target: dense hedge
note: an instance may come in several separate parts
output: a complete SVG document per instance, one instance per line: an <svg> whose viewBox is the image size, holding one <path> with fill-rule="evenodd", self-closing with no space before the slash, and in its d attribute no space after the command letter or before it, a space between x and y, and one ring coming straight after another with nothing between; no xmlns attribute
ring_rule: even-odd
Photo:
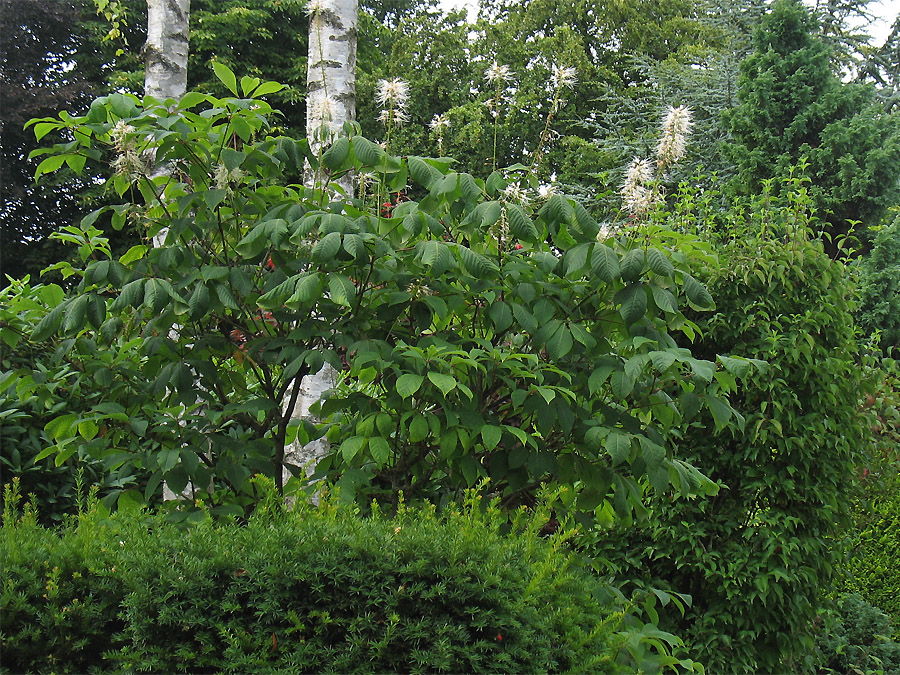
<svg viewBox="0 0 900 675"><path fill-rule="evenodd" d="M681 427L680 452L722 486L717 495L700 501L651 497L649 523L620 533L629 543L598 541L597 554L615 560L622 575L693 596L684 615L661 616L660 627L681 636L710 673L759 673L806 672L815 667L815 621L822 612L844 554L842 538L847 532L855 478L865 456L867 432L860 410L862 380L852 318L852 289L845 266L826 255L822 242L809 239L805 228L796 226L794 209L757 209L752 214L775 232L755 235L749 222L734 240L718 247L721 265L703 278L718 306L713 314L696 317L701 333L692 350L699 354L733 354L767 361L767 371L748 375L729 402L746 420L742 432L713 434L716 420L703 410ZM615 559L616 550L628 553Z"/></svg>
<svg viewBox="0 0 900 675"><path fill-rule="evenodd" d="M817 647L822 661L819 673L857 675L876 673L883 675L900 675L900 644L890 638L891 626L889 617L883 612L866 602L857 594L848 594L838 598L836 610L823 626L817 641Z"/></svg>
<svg viewBox="0 0 900 675"><path fill-rule="evenodd" d="M474 505L437 517L433 511L403 510L396 516L363 518L330 502L320 507L302 506L289 514L279 507L260 508L246 525L212 523L211 519L181 528L145 512L105 515L97 506L58 532L41 527L27 508L23 516L6 509L0 541L0 558L4 571L2 603L3 672L260 672L272 669L293 672L614 672L616 619L600 600L605 587L562 551L560 538L541 540L535 525L520 536L501 536L497 514Z"/></svg>
<svg viewBox="0 0 900 675"><path fill-rule="evenodd" d="M849 576L847 587L890 616L894 626L894 639L900 640L900 477L894 477L879 490L870 494L869 498L857 507L857 531L851 558L846 565Z"/></svg>

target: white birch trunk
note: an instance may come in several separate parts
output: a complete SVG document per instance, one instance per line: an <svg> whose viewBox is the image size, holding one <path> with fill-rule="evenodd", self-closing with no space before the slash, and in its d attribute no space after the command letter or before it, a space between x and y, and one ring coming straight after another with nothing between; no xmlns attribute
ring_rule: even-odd
<svg viewBox="0 0 900 675"><path fill-rule="evenodd" d="M190 0L147 0L148 14L147 40L143 51L145 59L145 94L163 100L170 98L179 99L184 95L187 85L187 76Z"/></svg>
<svg viewBox="0 0 900 675"><path fill-rule="evenodd" d="M341 128L345 122L354 120L356 111L356 91L355 87L357 51L358 13L358 0L311 0L309 4L310 17L307 80L307 136L314 154L319 155L324 144L328 143ZM309 178L314 181L318 176Z"/></svg>
<svg viewBox="0 0 900 675"><path fill-rule="evenodd" d="M147 0L148 15L147 40L143 50L145 61L145 95L162 100L179 99L185 94L187 86L187 67L188 53L190 0ZM180 497L191 498L194 486L189 484L181 495L177 495L163 482L163 500L171 500ZM153 167L152 177L167 174L169 169L164 165L157 165ZM153 238L153 246L161 246L168 231L164 229Z"/></svg>
<svg viewBox="0 0 900 675"><path fill-rule="evenodd" d="M356 92L355 88L358 16L358 0L309 0L310 18L307 81L307 136L314 154L320 155L323 148L341 129L344 123L355 119L356 105ZM303 379L301 393L293 412L295 418L315 419L309 410L327 391L335 386L337 373L327 363L318 373L309 375ZM323 438L306 445L294 443L285 448L285 462L307 467L307 474L311 473L317 460L328 451L327 441ZM306 178L309 184L321 183L322 177L311 173ZM351 177L342 184L348 195L352 196ZM290 475L285 471L285 481Z"/></svg>

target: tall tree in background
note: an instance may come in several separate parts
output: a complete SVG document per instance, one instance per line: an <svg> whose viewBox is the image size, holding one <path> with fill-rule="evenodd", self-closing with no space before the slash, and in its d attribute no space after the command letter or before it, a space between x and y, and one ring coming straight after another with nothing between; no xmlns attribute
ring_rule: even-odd
<svg viewBox="0 0 900 675"><path fill-rule="evenodd" d="M0 286L6 286L6 274L16 279L30 273L34 275L44 267L66 256L66 246L46 237L61 226L71 224L91 209L83 203L86 198L82 191L92 186L90 176L78 177L67 171L37 185L33 184L35 163L29 161L28 154L38 146L32 130L23 128L29 119L51 115L62 109L77 111L84 108L97 93L101 77L97 63L85 48L86 34L81 25L81 5L78 1L42 0L2 0L0 6L0 95L4 104L0 123L0 146L3 158L0 168L3 202L0 213Z"/></svg>
<svg viewBox="0 0 900 675"><path fill-rule="evenodd" d="M854 220L870 226L878 223L885 209L898 199L898 168L900 164L900 115L884 115L883 107L876 102L873 87L843 83L831 69L831 50L817 34L817 22L799 0L777 0L754 37L754 53L742 63L738 96L740 104L725 117L735 140L728 150L739 171L733 183L739 194L757 194L766 179L775 179L775 190L804 156L818 217L823 220L827 233L836 236L851 232Z"/></svg>

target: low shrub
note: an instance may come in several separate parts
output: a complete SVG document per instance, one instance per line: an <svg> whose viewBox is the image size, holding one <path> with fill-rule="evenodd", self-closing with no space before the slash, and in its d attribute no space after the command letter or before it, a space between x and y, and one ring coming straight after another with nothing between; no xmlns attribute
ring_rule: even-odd
<svg viewBox="0 0 900 675"><path fill-rule="evenodd" d="M846 582L846 588L862 596L865 600L887 613L892 619L895 629L894 638L900 641L900 566L897 561L900 550L900 478L895 476L880 487L869 492L865 500L860 502L855 509L858 530L853 540L852 556L845 565L849 576Z"/></svg>
<svg viewBox="0 0 900 675"><path fill-rule="evenodd" d="M210 516L186 528L144 511L121 511L111 516L96 504L56 533L39 525L32 508L16 514L7 498L0 547L3 568L2 623L3 670L14 672L260 672L273 669L294 672L615 672L617 617L602 600L607 588L562 550L565 534L542 540L538 535L540 520L531 519L518 536L501 536L501 515L475 501L437 516L434 509L400 509L398 515L365 517L329 498L317 507L303 503L289 513L274 499L259 508L246 524L215 524Z"/></svg>
<svg viewBox="0 0 900 675"><path fill-rule="evenodd" d="M869 604L859 594L848 594L839 598L836 611L817 640L817 648L823 658L820 672L858 675L873 673L892 675L900 674L900 645L889 637L891 633L890 619L885 613Z"/></svg>

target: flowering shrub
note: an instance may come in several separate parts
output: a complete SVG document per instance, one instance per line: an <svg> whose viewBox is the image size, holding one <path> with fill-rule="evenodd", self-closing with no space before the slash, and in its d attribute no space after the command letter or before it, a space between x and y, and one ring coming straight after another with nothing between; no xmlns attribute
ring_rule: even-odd
<svg viewBox="0 0 900 675"><path fill-rule="evenodd" d="M520 186L536 189L536 177L521 165L483 180L450 170L450 160L392 156L350 128L317 156L304 141L264 136L270 107L258 97L279 87L217 68L217 75L240 98L222 99L191 92L176 104L115 94L96 101L86 117L36 121L37 135L63 128L75 138L42 161L37 174L113 155L112 188L131 201L93 213L69 235L83 250L84 267L58 266L76 285L76 292L46 312L30 339L87 348L97 335L136 346L145 393L60 415L44 426L51 443L40 455L64 459L97 437L93 427L124 428L147 406L154 410L142 431L161 444L128 452L128 459L151 471L151 479L127 499L150 499L164 479L176 494L186 489L227 513L239 513L255 501L250 475L258 471L274 477L280 489L285 446L296 438L303 443L327 433L333 452L316 469L339 485L345 498L444 497L487 478L510 504L526 500L542 482L574 484L566 509L626 517L640 507L643 476L660 492L711 493L716 486L676 455L665 431L705 407L713 411L719 429L741 421L723 398L751 363L735 358L696 359L675 338L696 335L682 308L711 308L713 300L687 267L709 257L702 242L649 224L613 239L579 203L555 193L529 205L511 200ZM291 420L303 378L326 363L345 374L347 385L321 407L329 422L319 427ZM138 245L117 260L110 257L94 224L107 218L114 228L135 220L159 246ZM351 173L361 178L358 194L344 195L334 185ZM123 448L98 442L94 456L120 462ZM315 185L297 184L305 162L323 180ZM399 102L402 86L385 89ZM8 387L27 375L15 370Z"/></svg>

